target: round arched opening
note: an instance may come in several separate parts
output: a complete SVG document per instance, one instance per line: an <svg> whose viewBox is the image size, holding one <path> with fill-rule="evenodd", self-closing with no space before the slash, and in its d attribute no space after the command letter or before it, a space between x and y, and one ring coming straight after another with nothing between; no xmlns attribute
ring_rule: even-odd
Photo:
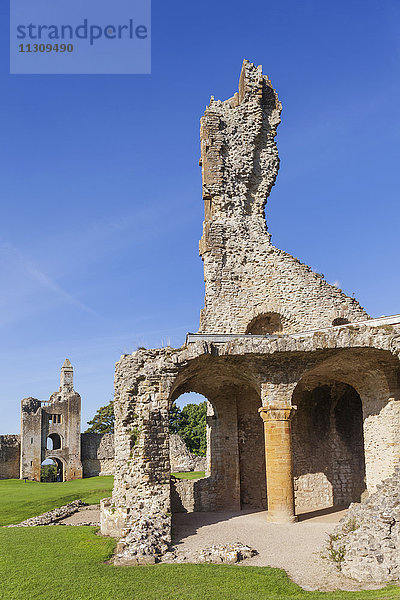
<svg viewBox="0 0 400 600"><path fill-rule="evenodd" d="M176 478L192 479L204 477L206 469L207 439L207 415L212 411L211 406L204 395L192 392L186 392L179 396L173 403L170 409L169 421L170 439L170 453L171 471Z"/></svg>
<svg viewBox="0 0 400 600"><path fill-rule="evenodd" d="M205 476L193 482L190 490L181 483L175 483L172 488L172 512L254 509L266 508L266 476L263 423L258 411L262 403L258 391L249 384L224 377L222 369L216 372L200 371L196 373L197 381L185 381L172 397L177 399L178 404L191 396L182 392L198 391L203 393L202 401L206 403L206 437L207 443Z"/></svg>
<svg viewBox="0 0 400 600"><path fill-rule="evenodd" d="M252 320L249 324L246 330L246 334L261 335L270 335L278 333L283 330L282 319L280 314L271 312L259 315Z"/></svg>
<svg viewBox="0 0 400 600"><path fill-rule="evenodd" d="M47 483L56 482L60 482L64 481L64 472L63 465L62 461L57 458L46 458L41 464L41 482L49 482Z"/></svg>
<svg viewBox="0 0 400 600"><path fill-rule="evenodd" d="M58 450L62 448L62 441L60 435L57 433L53 433L48 436L47 441L47 450Z"/></svg>
<svg viewBox="0 0 400 600"><path fill-rule="evenodd" d="M332 326L339 326L349 324L350 322L348 319L339 317L337 318L335 318L332 322Z"/></svg>
<svg viewBox="0 0 400 600"><path fill-rule="evenodd" d="M292 421L293 453L296 500L296 507L301 509L346 506L352 502L358 502L366 488L362 404L359 393L351 386L338 380L307 387L300 384L293 394L293 404L298 406Z"/></svg>

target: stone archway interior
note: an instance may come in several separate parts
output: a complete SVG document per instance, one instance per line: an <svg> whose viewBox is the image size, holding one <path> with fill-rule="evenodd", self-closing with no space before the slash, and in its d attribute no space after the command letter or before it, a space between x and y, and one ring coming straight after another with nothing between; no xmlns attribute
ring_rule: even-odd
<svg viewBox="0 0 400 600"><path fill-rule="evenodd" d="M295 391L293 402L298 406L292 425L294 470L296 507L302 508L340 506L359 501L365 489L365 468L362 405L360 397L354 388L342 382L333 382L318 385L310 389L299 389Z"/></svg>
<svg viewBox="0 0 400 600"><path fill-rule="evenodd" d="M263 423L258 411L261 405L260 395L251 386L216 373L201 371L191 381L187 381L181 389L176 389L175 398L185 391L194 391L203 395L207 400L206 434L207 438L207 458L205 478L194 482L194 510L203 511L234 510L256 508L266 508L267 501L264 438Z"/></svg>

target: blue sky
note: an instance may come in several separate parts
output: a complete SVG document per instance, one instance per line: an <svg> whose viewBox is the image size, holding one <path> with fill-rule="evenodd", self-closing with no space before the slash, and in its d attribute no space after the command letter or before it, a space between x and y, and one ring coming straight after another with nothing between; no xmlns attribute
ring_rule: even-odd
<svg viewBox="0 0 400 600"><path fill-rule="evenodd" d="M263 66L284 105L277 140L282 166L267 206L267 220L274 244L297 257L357 298L372 316L400 313L399 235L400 59L400 5L398 0L339 0L332 2L317 0L257 0L238 5L225 0L196 2L152 0L152 75L9 75L8 8L1 3L0 68L0 192L1 210L0 233L0 433L18 433L20 399L30 395L44 400L58 388L59 369L67 356L75 367L75 385L83 400L82 425L112 397L114 362L139 346L182 345L187 331L196 331L204 294L202 264L197 252L203 217L199 155L199 120L211 95L224 100L235 93L243 57Z"/></svg>

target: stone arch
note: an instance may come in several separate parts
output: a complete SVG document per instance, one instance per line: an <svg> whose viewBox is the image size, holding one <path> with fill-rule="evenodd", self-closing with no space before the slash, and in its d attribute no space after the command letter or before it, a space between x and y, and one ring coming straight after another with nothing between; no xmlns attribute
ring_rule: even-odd
<svg viewBox="0 0 400 600"><path fill-rule="evenodd" d="M349 324L350 322L347 318L341 317L335 317L332 322L332 326L339 326Z"/></svg>
<svg viewBox="0 0 400 600"><path fill-rule="evenodd" d="M304 490L319 489L325 504L347 504L351 501L359 501L362 490L362 473L365 465L365 481L368 492L373 492L382 480L391 475L398 460L399 452L397 433L400 423L400 398L395 366L396 360L389 352L370 348L351 348L339 350L328 358L322 360L314 367L304 373L293 393L293 403L299 407L293 421L294 459L297 497L304 500ZM309 440L313 441L315 449L308 448L308 454L327 456L327 449L322 447L324 443L331 445L330 454L334 459L329 468L319 469L315 465L307 470L307 459L303 441L307 427ZM315 424L311 426L312 403L323 402L324 390L329 397L324 408L321 403L319 419L329 421L329 431L320 432ZM346 420L350 419L357 432L342 431ZM345 397L344 405L336 407L334 403L340 400L340 390ZM309 415L305 415L307 403ZM331 485L330 498L328 491Z"/></svg>
<svg viewBox="0 0 400 600"><path fill-rule="evenodd" d="M246 329L246 334L263 335L271 335L279 333L283 331L283 321L282 317L279 313L273 312L263 313L258 315L251 320Z"/></svg>
<svg viewBox="0 0 400 600"><path fill-rule="evenodd" d="M239 369L238 361L225 357L220 360L203 355L193 360L178 376L171 394L171 401L183 393L189 391L199 393L206 397L208 402L207 419L207 457L206 478L195 483L200 499L195 510L237 510L241 508L266 508L265 456L263 438L263 426L258 411L261 406L260 390L245 369Z"/></svg>
<svg viewBox="0 0 400 600"><path fill-rule="evenodd" d="M310 508L348 505L351 501L360 501L362 494L365 490L365 468L362 407L360 396L351 385L335 380L330 379L317 385L304 382L296 387L293 396L297 409L292 422L293 452L296 502L297 507Z"/></svg>
<svg viewBox="0 0 400 600"><path fill-rule="evenodd" d="M62 449L62 437L57 433L52 433L48 435L47 440L47 450L58 450Z"/></svg>
<svg viewBox="0 0 400 600"><path fill-rule="evenodd" d="M49 460L54 462L56 466L56 470L54 478L51 479L56 482L61 482L65 481L65 468L64 461L58 457L50 455L49 454L44 461L43 460L41 466L42 468L46 462L47 464Z"/></svg>

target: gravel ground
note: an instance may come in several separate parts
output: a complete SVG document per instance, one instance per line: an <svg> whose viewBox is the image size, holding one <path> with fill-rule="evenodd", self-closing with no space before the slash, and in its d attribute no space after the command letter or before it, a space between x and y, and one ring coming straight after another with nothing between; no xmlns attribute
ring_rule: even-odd
<svg viewBox="0 0 400 600"><path fill-rule="evenodd" d="M327 509L299 515L299 522L286 525L279 525L266 522L266 511L257 512L181 513L173 515L173 542L178 549L188 555L189 562L191 553L215 544L242 542L256 549L259 554L239 564L249 566L269 566L282 568L288 573L292 580L307 590L332 591L336 589L350 590L377 589L383 585L372 585L365 586L345 577L325 559L320 556L327 538L344 514L345 510Z"/></svg>
<svg viewBox="0 0 400 600"><path fill-rule="evenodd" d="M66 525L100 525L100 512L99 505L89 505L79 509L79 511L64 519L57 524Z"/></svg>

